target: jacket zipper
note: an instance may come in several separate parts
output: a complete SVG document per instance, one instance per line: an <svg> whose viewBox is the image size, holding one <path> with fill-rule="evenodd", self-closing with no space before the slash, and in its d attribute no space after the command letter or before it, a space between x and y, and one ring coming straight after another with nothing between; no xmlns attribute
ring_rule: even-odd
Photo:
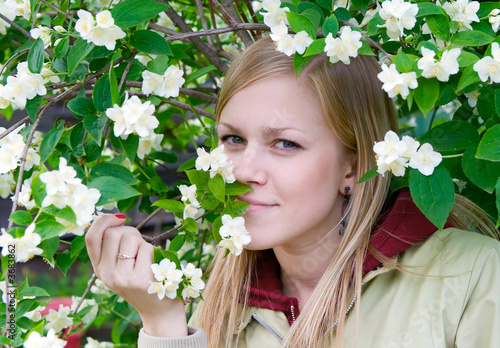
<svg viewBox="0 0 500 348"><path fill-rule="evenodd" d="M270 326L255 312L252 315L253 318L258 322L269 332L281 343L283 342L283 337Z"/></svg>

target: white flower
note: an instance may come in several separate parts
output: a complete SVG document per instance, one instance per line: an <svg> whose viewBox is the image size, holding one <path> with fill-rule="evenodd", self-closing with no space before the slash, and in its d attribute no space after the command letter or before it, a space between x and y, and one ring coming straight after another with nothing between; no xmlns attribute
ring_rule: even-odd
<svg viewBox="0 0 500 348"><path fill-rule="evenodd" d="M345 64L350 64L350 57L357 57L358 53L358 49L362 46L361 40L361 33L357 31L352 31L350 27L344 26L340 31L340 38L334 38L330 32L325 39L326 44L324 50L329 58L331 63L335 63L340 60Z"/></svg>
<svg viewBox="0 0 500 348"><path fill-rule="evenodd" d="M21 80L24 85L33 87L28 90L30 91L25 91L26 99L33 99L37 95L41 96L45 95L47 91L44 85L45 81L41 74L32 73L29 69L27 62L22 62L17 65L17 77Z"/></svg>
<svg viewBox="0 0 500 348"><path fill-rule="evenodd" d="M35 226L34 222L26 228L24 236L17 238L12 237L12 236L4 231L0 237L0 245L2 248L2 255L7 257L9 250L8 245L13 245L15 249L15 254L16 262L25 262L32 258L33 256L42 254L43 250L37 247L41 242L41 236L34 232Z"/></svg>
<svg viewBox="0 0 500 348"><path fill-rule="evenodd" d="M142 73L143 81L142 88L142 92L146 94L150 94L153 93L157 95L161 95L161 87L163 83L163 76L149 71L145 69Z"/></svg>
<svg viewBox="0 0 500 348"><path fill-rule="evenodd" d="M489 22L492 26L492 30L496 33L498 30L500 26L500 9L493 9L488 16L489 18Z"/></svg>
<svg viewBox="0 0 500 348"><path fill-rule="evenodd" d="M479 2L475 1L462 0L458 0L454 2L445 2L442 7L449 15L451 20L458 22L460 26L460 30L464 30L467 29L472 30L471 22L478 22L480 21L477 15L477 10L478 12L480 6Z"/></svg>
<svg viewBox="0 0 500 348"><path fill-rule="evenodd" d="M7 91L5 88L5 86L0 84L0 109L4 109L8 107L11 103L10 98L6 97L6 93Z"/></svg>
<svg viewBox="0 0 500 348"><path fill-rule="evenodd" d="M59 339L57 335L55 330L50 329L45 337L40 335L37 331L32 331L23 345L24 348L61 348L65 347L67 342L62 339Z"/></svg>
<svg viewBox="0 0 500 348"><path fill-rule="evenodd" d="M277 44L277 50L289 56L293 55L296 51L295 46L295 42L292 36L288 34L283 34L278 37Z"/></svg>
<svg viewBox="0 0 500 348"><path fill-rule="evenodd" d="M384 64L382 66L382 71L377 76L380 81L384 83L382 87L388 94L391 98L396 96L396 95L400 94L403 99L406 99L409 94L409 88L415 89L418 85L415 72L405 73L399 73L396 68L395 64L391 64L389 68Z"/></svg>
<svg viewBox="0 0 500 348"><path fill-rule="evenodd" d="M87 337L87 342L84 347L85 348L113 348L114 346L114 344L110 342L100 342L90 337Z"/></svg>
<svg viewBox="0 0 500 348"><path fill-rule="evenodd" d="M58 311L50 308L49 313L46 317L47 323L45 326L45 329L54 329L56 333L64 329L70 327L73 323L73 318L69 318L70 310L70 306L64 306L60 304Z"/></svg>
<svg viewBox="0 0 500 348"><path fill-rule="evenodd" d="M258 12L262 7L262 3L259 1L252 1L251 4L252 8L254 12Z"/></svg>
<svg viewBox="0 0 500 348"><path fill-rule="evenodd" d="M44 45L45 49L46 48L51 45L51 37L52 29L48 27L45 27L41 25L39 25L39 26L30 30L30 33L33 38L36 39L40 37L42 38Z"/></svg>
<svg viewBox="0 0 500 348"><path fill-rule="evenodd" d="M162 134L156 134L154 133L149 136L145 137L140 137L139 139L139 143L138 147L137 154L140 159L143 159L146 155L150 153L152 149L156 150L157 151L161 151L162 149L161 142L163 139L164 135Z"/></svg>
<svg viewBox="0 0 500 348"><path fill-rule="evenodd" d="M85 325L89 324L96 318L98 311L98 306L95 300L96 299L84 299L78 310L79 311L80 311L89 306L91 307L90 311L85 314L82 319L82 320ZM74 311L81 300L81 297L72 296L72 298L71 311L75 312Z"/></svg>
<svg viewBox="0 0 500 348"><path fill-rule="evenodd" d="M33 148L29 148L26 156L25 169L26 170L30 170L32 169L34 165L39 165L40 163L40 156Z"/></svg>
<svg viewBox="0 0 500 348"><path fill-rule="evenodd" d="M41 320L42 319L42 315L41 313L45 308L45 306L42 306L38 307L36 309L25 313L23 316L26 317L34 322L37 322Z"/></svg>
<svg viewBox="0 0 500 348"><path fill-rule="evenodd" d="M455 74L459 71L458 57L462 51L458 48L444 51L440 61L434 60L435 52L422 46L422 53L423 57L418 61L418 68L422 70L422 76L429 78L436 77L439 81L446 82L449 80L449 76Z"/></svg>
<svg viewBox="0 0 500 348"><path fill-rule="evenodd" d="M102 296L106 298L111 296L113 294L112 290L107 287L100 279L96 279L90 290L91 293Z"/></svg>
<svg viewBox="0 0 500 348"><path fill-rule="evenodd" d="M4 199L8 198L12 193L13 195L13 188L15 185L14 176L13 178L13 173L9 172L10 173L0 174L0 196Z"/></svg>
<svg viewBox="0 0 500 348"><path fill-rule="evenodd" d="M465 95L467 98L468 103L470 107L474 108L477 104L478 98L480 94L479 91L475 90L470 93L465 93Z"/></svg>
<svg viewBox="0 0 500 348"><path fill-rule="evenodd" d="M407 144L399 139L399 136L393 131L388 131L384 137L384 141L376 142L373 148L374 152L378 155L378 159L388 164L394 161L404 153L407 149Z"/></svg>
<svg viewBox="0 0 500 348"><path fill-rule="evenodd" d="M432 174L435 167L437 167L442 160L442 155L439 153L434 151L431 145L425 142L420 148L410 159L409 166L420 171L424 175L428 176Z"/></svg>
<svg viewBox="0 0 500 348"><path fill-rule="evenodd" d="M197 154L198 156L195 162L195 166L196 170L200 170L207 171L210 169L211 162L211 158L209 152L208 154L204 148L198 148L197 150Z"/></svg>
<svg viewBox="0 0 500 348"><path fill-rule="evenodd" d="M3 91L4 93L3 98L8 100L15 106L19 108L24 108L26 104L27 98L27 94L32 95L34 89L32 85L26 79L22 79L18 77L8 76L7 79L7 84L4 86Z"/></svg>
<svg viewBox="0 0 500 348"><path fill-rule="evenodd" d="M286 14L289 10L290 9L286 7L284 8L279 8L271 12L268 12L262 13L263 17L264 23L271 28L271 30L276 26L280 25L283 21L287 26L289 24L288 21Z"/></svg>
<svg viewBox="0 0 500 348"><path fill-rule="evenodd" d="M148 294L152 294L156 293L158 297L159 300L161 300L165 297L166 291L163 282L157 282L149 281L150 285L147 290Z"/></svg>
<svg viewBox="0 0 500 348"><path fill-rule="evenodd" d="M303 31L299 31L294 37L295 48L298 54L303 54L308 46L313 42L312 38L308 36L307 32Z"/></svg>
<svg viewBox="0 0 500 348"><path fill-rule="evenodd" d="M268 12L273 12L279 9L281 4L281 0L263 0L261 4L261 8Z"/></svg>
<svg viewBox="0 0 500 348"><path fill-rule="evenodd" d="M31 15L31 11L30 0L6 0L5 3L5 8L7 8L9 13L13 13L15 17L16 16L21 16L27 20L30 20Z"/></svg>
<svg viewBox="0 0 500 348"><path fill-rule="evenodd" d="M491 83L500 83L500 48L498 42L493 42L491 46L491 53L493 57L486 56L484 57L474 64L473 68L478 74L481 81L485 82L489 79L491 79Z"/></svg>
<svg viewBox="0 0 500 348"><path fill-rule="evenodd" d="M250 243L251 238L246 229L244 225L244 217L239 217L233 218L229 215L226 214L222 216L222 225L220 228L219 233L222 238L222 240L219 244L220 247L224 247L237 256L241 254L244 246Z"/></svg>
<svg viewBox="0 0 500 348"><path fill-rule="evenodd" d="M405 170L407 166L407 160L401 157L397 157L394 161L388 163L384 161L377 161L377 165L378 167L377 172L383 176L387 170L392 173L394 174L392 175L399 176L404 176Z"/></svg>
<svg viewBox="0 0 500 348"><path fill-rule="evenodd" d="M130 98L126 99L121 107L116 104L111 108L107 108L106 113L107 117L114 121L114 132L115 136L119 136L125 139L129 136L128 135L133 133L137 134L141 137L149 137L154 136L154 130L160 123L154 115L155 108L149 100L142 104L141 100L135 95Z"/></svg>
<svg viewBox="0 0 500 348"><path fill-rule="evenodd" d="M403 136L401 141L405 143L406 145L406 150L400 155L403 157L407 159L411 158L417 151L419 146L420 146L420 143L411 137L406 135L404 136Z"/></svg>
<svg viewBox="0 0 500 348"><path fill-rule="evenodd" d="M224 152L224 145L220 145L220 146L216 148L209 154L202 148L197 149L198 158L196 159L195 166L197 170L210 171L210 177L213 178L217 173L221 174L223 178L226 183L231 183L236 180L233 173L233 165Z"/></svg>
<svg viewBox="0 0 500 348"><path fill-rule="evenodd" d="M196 185L192 185L188 187L187 185L180 185L178 186L182 196L181 200L186 203L187 201L194 206L199 207L200 205L196 198L196 192L197 188Z"/></svg>
<svg viewBox="0 0 500 348"><path fill-rule="evenodd" d="M175 25L165 12L160 12L159 15L159 17L156 23L156 24L164 27L167 28L175 30ZM166 35L163 33L159 33L164 35Z"/></svg>
<svg viewBox="0 0 500 348"><path fill-rule="evenodd" d="M401 0L387 0L382 3L382 7L379 12L381 18L387 22L381 27L386 27L388 36L392 39L397 39L404 34L404 29L411 29L415 26L416 20L416 16L419 10L417 5Z"/></svg>
<svg viewBox="0 0 500 348"><path fill-rule="evenodd" d="M183 77L183 71L178 68L174 66L169 66L165 72L160 96L169 97L177 97L179 94L179 90L185 81Z"/></svg>
<svg viewBox="0 0 500 348"><path fill-rule="evenodd" d="M200 208L197 206L193 204L186 204L183 213L183 219L187 219L189 218L196 219L205 213L205 210Z"/></svg>
<svg viewBox="0 0 500 348"><path fill-rule="evenodd" d="M152 264L151 266L155 279L161 282L161 281L166 280L170 280L178 282L178 283L182 281L182 276L183 274L181 270L176 269L176 264L168 259L162 259L159 264Z"/></svg>
<svg viewBox="0 0 500 348"><path fill-rule="evenodd" d="M92 14L84 10L78 10L77 14L79 18L75 25L75 29L81 36L85 40L99 46L104 46L109 50L114 50L117 40L126 37L125 33L120 28L114 24L114 20L111 15L110 11L107 10L97 13L95 20Z"/></svg>

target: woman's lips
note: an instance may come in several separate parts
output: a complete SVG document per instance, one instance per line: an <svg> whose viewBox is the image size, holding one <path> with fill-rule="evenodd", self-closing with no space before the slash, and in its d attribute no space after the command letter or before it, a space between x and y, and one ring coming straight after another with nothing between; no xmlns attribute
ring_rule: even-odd
<svg viewBox="0 0 500 348"><path fill-rule="evenodd" d="M250 206L248 210L247 209L247 213L254 213L270 209L271 208L275 207L275 205L257 204L250 204Z"/></svg>

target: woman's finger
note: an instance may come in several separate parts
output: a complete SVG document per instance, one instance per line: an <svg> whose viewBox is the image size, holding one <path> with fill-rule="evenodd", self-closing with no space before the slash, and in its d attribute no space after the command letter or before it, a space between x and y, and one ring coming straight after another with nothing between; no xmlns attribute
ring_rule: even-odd
<svg viewBox="0 0 500 348"><path fill-rule="evenodd" d="M87 233L85 239L88 253L94 269L100 262L102 249L103 235L106 230L111 227L120 226L125 222L125 218L120 218L114 215L110 214L106 214L99 217L95 220L90 228Z"/></svg>

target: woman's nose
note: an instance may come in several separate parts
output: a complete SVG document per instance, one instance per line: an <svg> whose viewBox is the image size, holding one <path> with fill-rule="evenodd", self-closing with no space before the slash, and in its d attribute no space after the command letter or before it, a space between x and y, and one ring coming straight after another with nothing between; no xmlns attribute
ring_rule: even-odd
<svg viewBox="0 0 500 348"><path fill-rule="evenodd" d="M267 182L267 172L266 170L263 156L260 156L256 149L247 148L243 151L230 157L233 163L234 167L233 172L237 180L248 185L255 184L262 185Z"/></svg>

